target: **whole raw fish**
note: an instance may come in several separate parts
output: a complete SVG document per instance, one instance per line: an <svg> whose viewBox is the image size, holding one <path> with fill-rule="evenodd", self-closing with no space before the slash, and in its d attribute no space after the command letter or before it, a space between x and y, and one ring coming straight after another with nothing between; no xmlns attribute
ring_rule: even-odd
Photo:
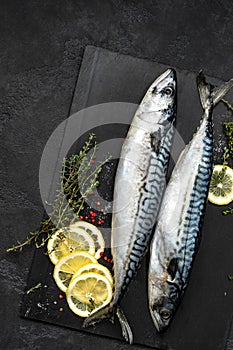
<svg viewBox="0 0 233 350"><path fill-rule="evenodd" d="M156 328L159 332L165 329L169 324L186 289L191 269L195 255L197 251L200 238L200 230L203 219L212 169L213 138L212 125L212 109L228 91L233 85L233 79L226 83L219 88L212 90L210 85L206 84L204 76L201 72L197 79L201 102L204 111L199 128L188 145L184 149L174 168L162 201L157 224L151 244L150 255L150 261L148 279L148 287L149 307L152 318Z"/></svg>
<svg viewBox="0 0 233 350"><path fill-rule="evenodd" d="M168 162L174 127L176 108L176 75L174 69L168 69L154 81L148 90L137 110L123 145L115 179L112 224L112 235L111 248L114 265L114 295L110 305L92 315L84 321L84 326L93 324L116 313L121 324L124 337L132 343L132 333L123 312L118 306L128 286L139 267L141 261L146 253L153 228L155 224L164 189Z"/></svg>

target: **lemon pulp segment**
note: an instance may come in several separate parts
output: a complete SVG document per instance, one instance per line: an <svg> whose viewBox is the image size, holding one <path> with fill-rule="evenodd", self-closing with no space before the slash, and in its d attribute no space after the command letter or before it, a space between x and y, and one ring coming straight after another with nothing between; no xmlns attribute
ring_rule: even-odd
<svg viewBox="0 0 233 350"><path fill-rule="evenodd" d="M233 169L225 165L224 165L219 164L214 166L211 178L209 189L208 200L212 203L219 205L226 205L230 203L233 199Z"/></svg>

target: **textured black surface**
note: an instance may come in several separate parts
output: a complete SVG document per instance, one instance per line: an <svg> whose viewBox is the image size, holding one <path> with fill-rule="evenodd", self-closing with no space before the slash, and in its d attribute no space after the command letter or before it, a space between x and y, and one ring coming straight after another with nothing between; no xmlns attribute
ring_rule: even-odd
<svg viewBox="0 0 233 350"><path fill-rule="evenodd" d="M168 331L161 336L156 333L148 311L147 298L147 258L143 263L141 270L124 299L122 304L131 324L133 330L135 343L166 349L183 350L200 348L207 349L220 348L225 342L225 331L231 319L233 297L229 295L226 299L224 293L229 283L223 271L228 271L231 267L231 249L228 242L219 242L219 228L227 225L230 219L222 217L219 208L208 205L203 230L203 240L191 279L191 284L174 321ZM71 109L71 113L89 106L91 111L94 110L94 119L88 108L83 113L79 112L72 117L80 121L80 127L76 127L75 136L85 140L84 131L87 127L91 132L92 122L103 125L95 130L99 146L106 139L111 141L113 145L116 137L124 137L127 129L123 124L113 124L119 122L130 123L135 108L133 103L131 111L122 113L128 106L124 101L139 102L151 82L167 68L163 65L93 47L86 47ZM37 251L29 280L28 288L42 281L47 286L37 292L26 296L22 314L33 319L41 320L82 330L82 320L76 317L64 307L64 312L59 312L60 302L54 307L53 301L57 299L58 292L51 277L52 271L52 265L42 251ZM178 84L178 105L176 129L186 144L189 141L199 122L202 111L200 105L196 87L196 74L176 69ZM108 322L104 322L94 328L90 328L86 331L122 339L118 321L113 326ZM222 119L221 115L227 110L223 105L219 105L214 111L214 120ZM218 253L219 247L227 253L218 264L214 256ZM172 154L174 161L182 146L176 137L174 144L178 145ZM73 130L67 120L64 134L71 140L69 129ZM55 146L59 152L66 141L65 136L58 140L59 147ZM225 237L231 241L231 232L230 227L225 229ZM221 134L221 123L215 125L215 134ZM110 238L110 231L105 232L101 227L106 241ZM210 247L204 245L212 239L215 244ZM112 153L110 145L105 151ZM206 275L210 265L214 268ZM211 83L221 84L212 78ZM120 106L115 101L122 101L122 108ZM111 187L105 191L111 194ZM211 216L216 216L217 222L213 220ZM141 324L145 326L146 332L142 329ZM104 175L103 188L106 180ZM216 151L214 156L220 155ZM179 329L183 329L182 336ZM102 207L102 197L100 201Z"/></svg>
<svg viewBox="0 0 233 350"><path fill-rule="evenodd" d="M55 326L28 321L19 317L19 310L33 253L33 248L26 248L23 253L6 254L6 249L18 240L23 240L27 233L37 227L43 213L38 184L38 172L41 155L47 139L58 124L67 117L78 71L85 45L92 44L135 56L146 58L196 72L201 68L209 75L227 79L233 75L232 45L233 31L232 17L233 7L231 0L222 2L216 1L118 1L89 1L8 1L2 0L0 6L0 78L1 154L2 158L0 175L1 181L0 197L1 213L1 243L0 247L1 305L0 317L1 327L1 347L8 349L52 349L55 345L57 349L67 349L71 348L86 349L106 348L110 346L114 349L142 348L85 334ZM216 263L220 262L225 252L219 246ZM228 349L232 348L232 333L226 328L226 335L229 331ZM224 286L227 273L232 273L223 269L221 277ZM206 246L213 246L217 244L211 236ZM230 244L230 240L224 236L224 230L220 230L221 238ZM227 287L228 294L232 295L232 284ZM210 265L209 270L216 268ZM226 224L231 223L230 217Z"/></svg>

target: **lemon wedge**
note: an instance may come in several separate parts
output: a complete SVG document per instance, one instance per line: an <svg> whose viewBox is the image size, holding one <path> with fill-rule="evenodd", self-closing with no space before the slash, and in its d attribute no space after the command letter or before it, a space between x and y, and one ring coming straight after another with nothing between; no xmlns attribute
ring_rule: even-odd
<svg viewBox="0 0 233 350"><path fill-rule="evenodd" d="M210 183L208 198L209 201L217 205L226 205L230 203L233 199L233 169L228 166L221 164L219 164L214 166Z"/></svg>
<svg viewBox="0 0 233 350"><path fill-rule="evenodd" d="M95 256L96 259L99 259L101 257L101 253L103 253L105 248L105 242L101 232L97 227L87 222L83 221L77 221L77 222L71 225L70 224L70 228L78 228L83 230L88 234L91 236L94 241L96 251Z"/></svg>
<svg viewBox="0 0 233 350"><path fill-rule="evenodd" d="M90 263L92 264L88 264L81 267L73 277L73 279L80 275L84 273L95 273L106 277L113 286L113 278L108 268L98 263Z"/></svg>
<svg viewBox="0 0 233 350"><path fill-rule="evenodd" d="M91 272L89 273L84 273L75 277L71 282L66 292L67 301L70 308L76 315L83 317L88 317L94 312L110 303L113 293L112 289L112 285L108 279L104 276L96 273Z"/></svg>
<svg viewBox="0 0 233 350"><path fill-rule="evenodd" d="M95 255L95 245L94 241L90 235L85 231L81 229L74 227L65 227L55 232L48 241L47 248L48 254L54 265L63 257L73 252L78 251L87 251L90 255Z"/></svg>
<svg viewBox="0 0 233 350"><path fill-rule="evenodd" d="M55 266L53 276L56 283L61 290L65 292L73 276L81 267L90 263L97 263L97 260L92 255L85 251L79 251L72 253L65 256L59 260Z"/></svg>

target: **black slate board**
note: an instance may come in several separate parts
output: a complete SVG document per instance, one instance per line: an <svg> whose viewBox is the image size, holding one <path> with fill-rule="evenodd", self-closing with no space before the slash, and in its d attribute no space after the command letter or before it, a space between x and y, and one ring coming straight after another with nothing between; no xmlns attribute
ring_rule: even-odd
<svg viewBox="0 0 233 350"><path fill-rule="evenodd" d="M233 238L231 230L232 217L222 217L221 208L208 204L202 231L202 239L199 251L196 258L189 285L178 311L169 329L164 333L160 335L156 332L148 311L146 287L146 272L148 261L147 256L136 278L132 283L122 303L131 325L134 333L134 342L143 345L160 349L189 350L203 349L207 350L222 349L225 343L231 320L233 297L233 284L227 279L227 275L233 272L232 256ZM89 118L90 114L97 109L100 114L94 114L94 118L98 118L96 125L111 124L106 126L94 128L99 142L112 139L124 137L136 106L140 101L150 83L167 68L165 65L114 53L94 47L87 47L84 56L71 109L71 114L87 107L92 107L81 113L76 114L75 119L80 118L79 130L74 131L79 139L73 148L78 149L87 135L87 130L93 125ZM25 295L22 308L22 316L33 319L73 328L82 331L82 320L70 312L64 299L59 299L59 292L52 278L53 266L41 248L36 250L28 281L28 289L42 281L42 287L34 292ZM177 70L178 84L178 111L176 127L183 140L187 143L198 125L202 111L196 87L196 74L185 71ZM215 161L220 160L223 139L221 125L227 108L221 104L214 110L215 142ZM119 325L117 320L114 325L109 322L104 322L95 328L84 329L87 331L113 338L122 339ZM53 169L59 168L59 161L62 157L61 151L67 131L72 123L65 122L60 131L60 139L55 141L53 159L57 159ZM177 158L180 148L179 138L176 137L173 150L173 159ZM52 195L57 176L55 171L52 182L47 184L47 189ZM105 237L109 234L109 230L103 226ZM220 82L212 78L210 82L219 84ZM110 148L109 152L120 152ZM119 125L117 121L117 113L119 113ZM169 173L174 162L171 161ZM105 105L111 102L115 104Z"/></svg>

